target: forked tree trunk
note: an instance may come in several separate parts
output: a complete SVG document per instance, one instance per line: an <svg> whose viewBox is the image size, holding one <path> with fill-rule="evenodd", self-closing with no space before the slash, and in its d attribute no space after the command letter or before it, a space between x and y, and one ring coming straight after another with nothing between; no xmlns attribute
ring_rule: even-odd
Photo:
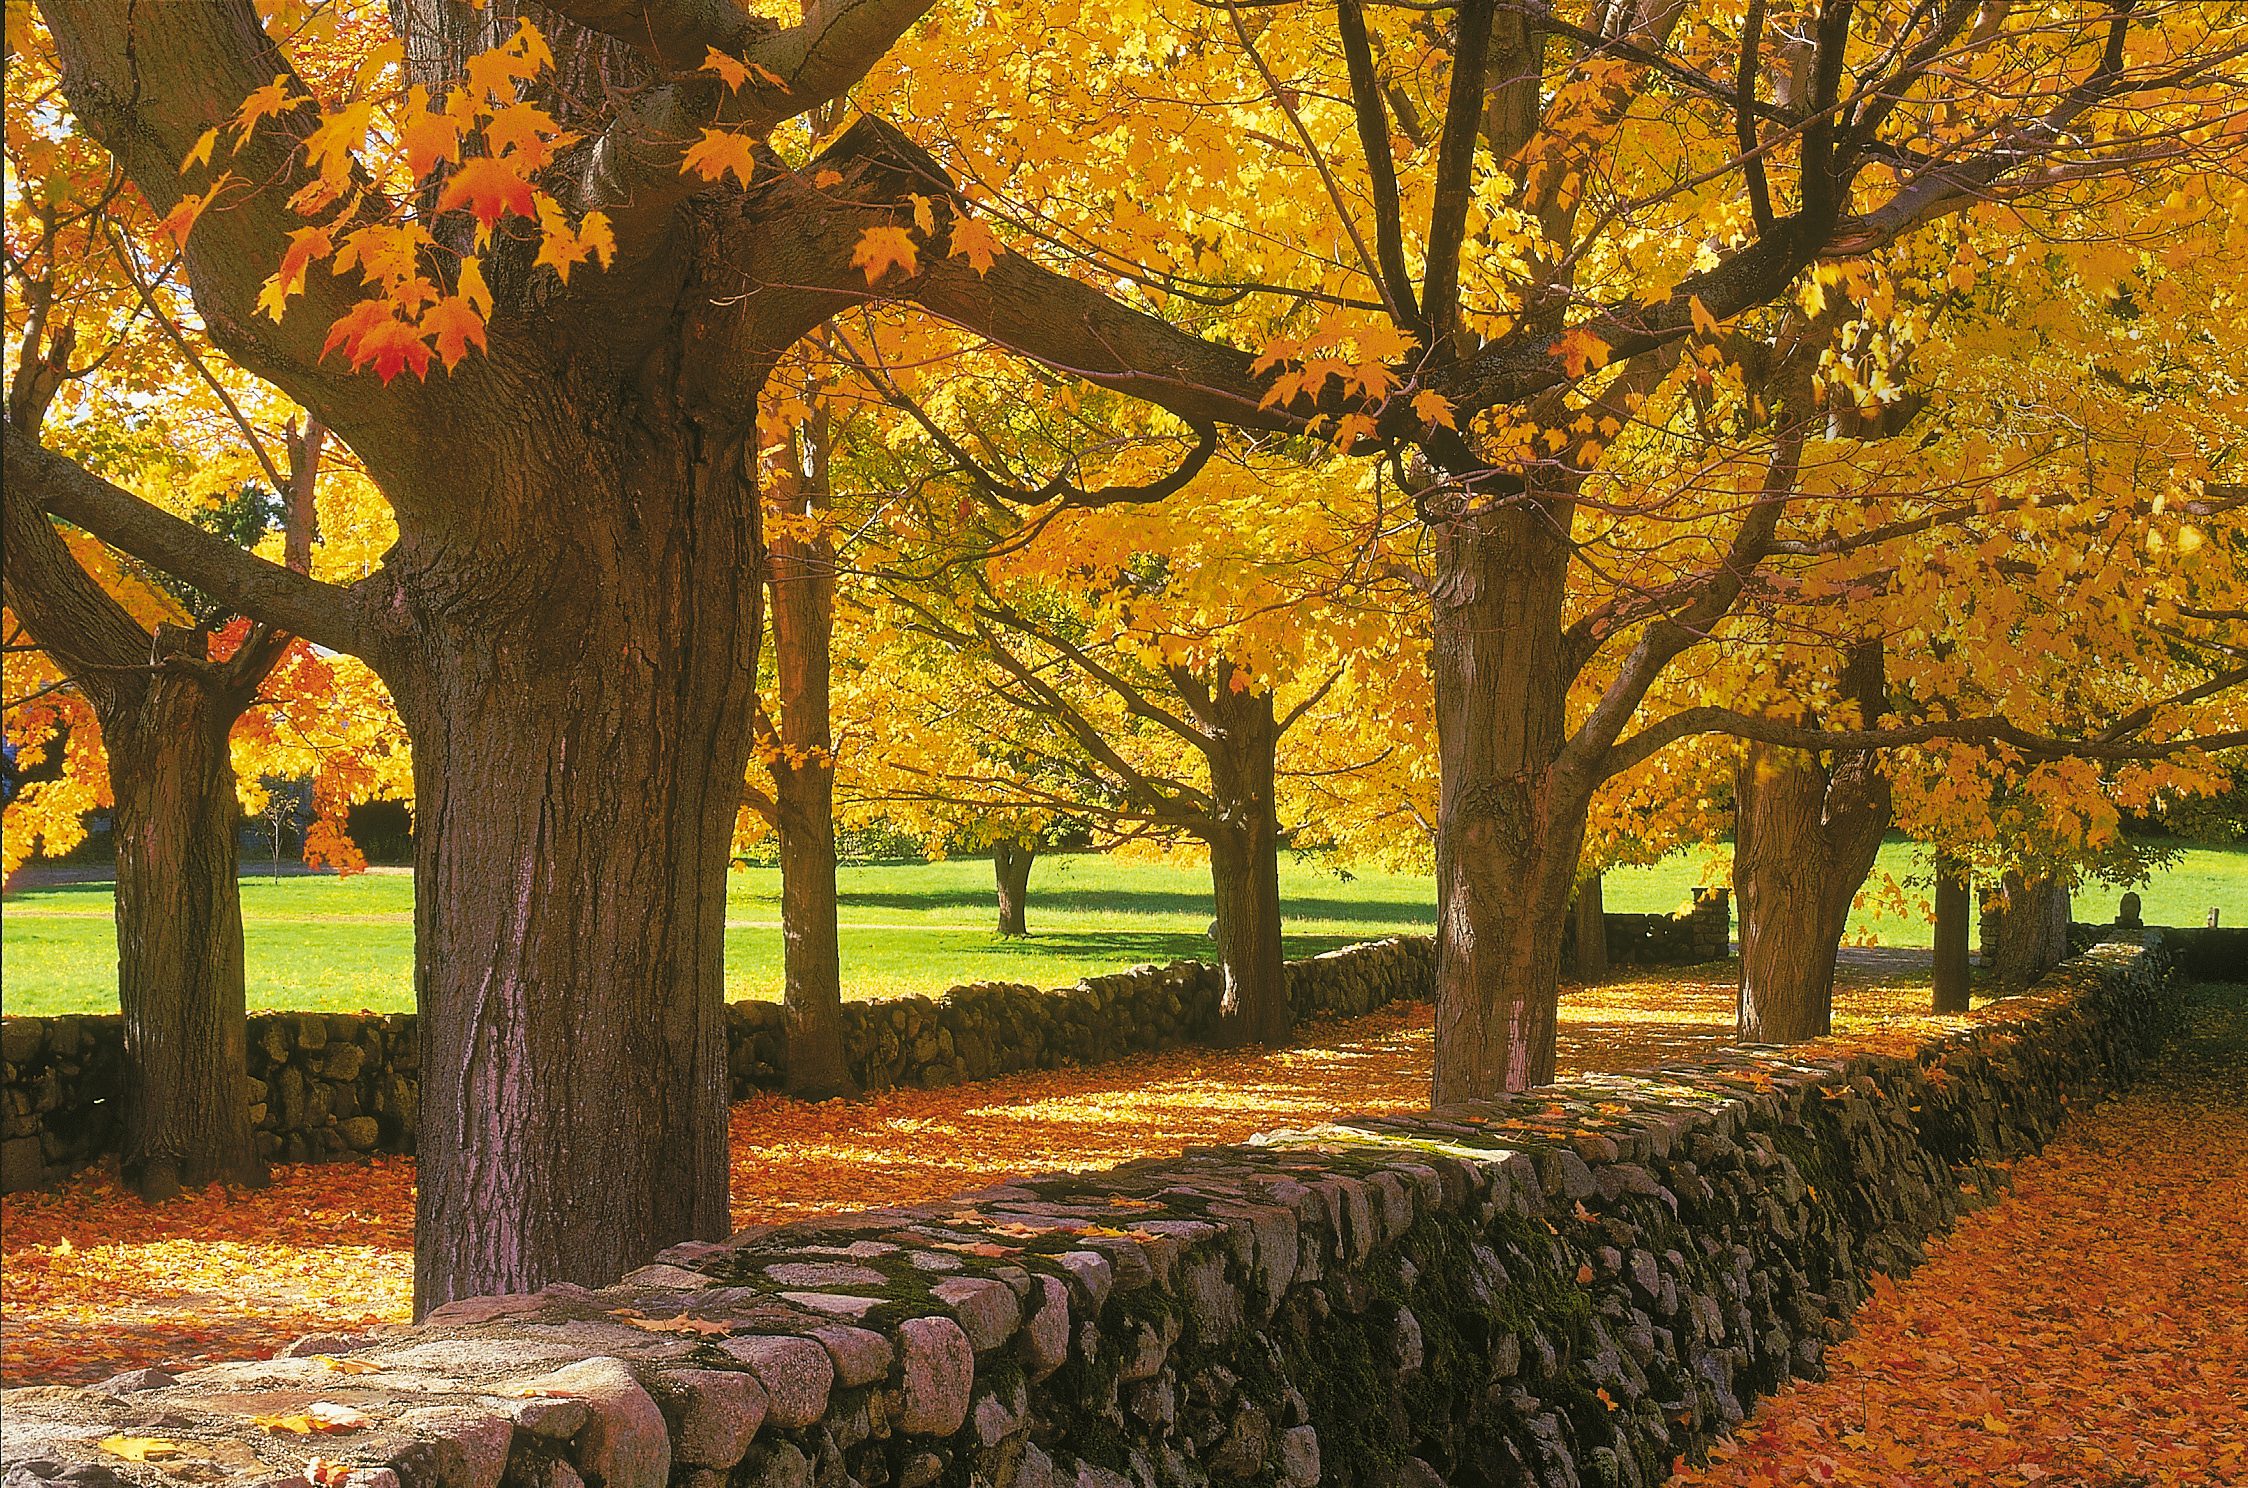
<svg viewBox="0 0 2248 1488"><path fill-rule="evenodd" d="M1872 756L1845 753L1829 771L1813 753L1751 743L1738 776L1734 883L1740 906L1741 977L1738 998L1738 1034L1743 1042L1791 1043L1830 1033L1836 956L1854 899L1871 868L1890 817L1890 787Z"/></svg>
<svg viewBox="0 0 2248 1488"><path fill-rule="evenodd" d="M1547 513L1513 508L1431 529L1438 557L1432 600L1433 667L1442 781L1437 839L1438 940L1433 1101L1439 1105L1547 1083L1553 1078L1562 926L1579 861L1590 784L1563 779L1555 764L1567 739L1560 629L1568 547Z"/></svg>
<svg viewBox="0 0 2248 1488"><path fill-rule="evenodd" d="M997 933L1004 937L1027 937L1026 906L1028 880L1037 850L1035 840L1003 839L994 845L993 852L997 905Z"/></svg>
<svg viewBox="0 0 2248 1488"><path fill-rule="evenodd" d="M124 1181L152 1202L215 1182L262 1186L267 1178L249 1119L246 1095L246 1006L237 847L239 808L227 737L252 693L220 693L193 676L159 673L101 711L114 806L119 992L126 1064L121 1171ZM206 659L207 635L163 625L156 636L159 653Z"/></svg>
<svg viewBox="0 0 2248 1488"><path fill-rule="evenodd" d="M1293 1013L1286 991L1277 874L1278 833L1275 782L1279 730L1270 691L1228 691L1222 682L1210 695L1209 714L1221 723L1208 756L1218 823L1206 838L1210 850L1218 953L1224 976L1218 1024L1211 1038L1220 1046L1285 1047L1293 1033Z"/></svg>
<svg viewBox="0 0 2248 1488"><path fill-rule="evenodd" d="M1969 956L1971 901L1968 864L1954 855L1939 851L1935 858L1935 905L1932 1012L1938 1015L1961 1015L1969 1010L1970 977Z"/></svg>
<svg viewBox="0 0 2248 1488"><path fill-rule="evenodd" d="M1578 981L1590 984L1603 981L1608 973L1604 910L1601 875L1595 874L1578 884L1572 908L1575 956L1572 971Z"/></svg>
<svg viewBox="0 0 2248 1488"><path fill-rule="evenodd" d="M771 618L780 705L780 756L771 762L781 855L788 1091L802 1099L824 1099L854 1090L844 1047L838 937L831 721L831 660L835 579L833 546L823 535L815 538L776 537L768 547ZM785 507L798 516L825 509L825 428L814 430L807 441L816 469L811 477L785 470L777 483Z"/></svg>
<svg viewBox="0 0 2248 1488"><path fill-rule="evenodd" d="M227 736L282 650L281 639L256 630L229 664L210 664L207 633L169 624L145 631L73 559L46 516L18 496L5 504L6 601L30 635L79 684L100 722L115 813L117 973L124 1032L122 1180L152 1202L213 1182L262 1186L268 1175L255 1147L246 1092L246 1009L237 850L239 812ZM148 670L152 648L162 667Z"/></svg>
<svg viewBox="0 0 2248 1488"><path fill-rule="evenodd" d="M403 537L394 564L417 626L380 665L415 741L417 953L421 1048L416 1313L462 1296L528 1291L558 1280L602 1286L674 1242L729 1233L723 938L730 839L748 758L761 610L758 505L737 428L560 400L516 410L504 461L488 450L460 451L455 468L495 486L484 505L505 521L507 557L477 552L472 574L449 575L444 538Z"/></svg>

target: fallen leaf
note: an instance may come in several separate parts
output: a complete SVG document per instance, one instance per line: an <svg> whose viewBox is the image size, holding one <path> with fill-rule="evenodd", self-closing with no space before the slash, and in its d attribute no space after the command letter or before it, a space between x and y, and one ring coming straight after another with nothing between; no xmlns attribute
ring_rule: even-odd
<svg viewBox="0 0 2248 1488"><path fill-rule="evenodd" d="M731 1325L723 1321L682 1316L669 1319L651 1319L635 1317L626 1319L629 1325L653 1332L668 1332L706 1336L725 1335L732 1331Z"/></svg>
<svg viewBox="0 0 2248 1488"><path fill-rule="evenodd" d="M185 1455L186 1449L174 1442L162 1438L129 1437L117 1435L102 1440L96 1444L100 1450L125 1460L141 1462L157 1461Z"/></svg>

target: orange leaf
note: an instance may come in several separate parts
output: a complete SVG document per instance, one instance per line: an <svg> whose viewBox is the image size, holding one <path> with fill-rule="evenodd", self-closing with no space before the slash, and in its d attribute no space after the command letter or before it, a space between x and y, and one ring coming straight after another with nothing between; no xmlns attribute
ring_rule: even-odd
<svg viewBox="0 0 2248 1488"><path fill-rule="evenodd" d="M464 296L447 296L424 312L418 326L419 337L434 338L436 351L447 370L453 369L465 355L469 343L486 350L485 322Z"/></svg>
<svg viewBox="0 0 2248 1488"><path fill-rule="evenodd" d="M902 268L909 276L918 270L918 252L908 231L903 226L883 226L869 229L861 236L851 259L851 266L862 269L869 285L877 284L893 267Z"/></svg>
<svg viewBox="0 0 2248 1488"><path fill-rule="evenodd" d="M484 135L488 147L494 155L513 153L522 154L528 167L534 170L550 162L554 149L568 140L555 119L542 110L528 103L519 103L500 110L485 126Z"/></svg>
<svg viewBox="0 0 2248 1488"><path fill-rule="evenodd" d="M950 257L966 257L979 276L987 274L992 263L1006 251L985 221L956 211L950 234Z"/></svg>
<svg viewBox="0 0 2248 1488"><path fill-rule="evenodd" d="M459 160L463 121L452 114L429 111L426 90L417 85L409 94L398 135L409 169L418 182L439 163Z"/></svg>
<svg viewBox="0 0 2248 1488"><path fill-rule="evenodd" d="M730 91L737 91L753 74L764 83L785 93L789 91L786 83L780 76L756 62L738 59L710 47L700 70L716 71L726 82Z"/></svg>
<svg viewBox="0 0 2248 1488"><path fill-rule="evenodd" d="M750 183L754 167L752 156L755 139L751 135L721 130L703 129L700 140L688 146L682 157L681 173L694 172L706 180L716 181L730 170L744 187Z"/></svg>
<svg viewBox="0 0 2248 1488"><path fill-rule="evenodd" d="M266 281L259 295L258 308L276 322L281 321L288 296L301 291L309 263L332 252L332 242L326 230L318 227L308 227L291 232L291 242L278 271Z"/></svg>
<svg viewBox="0 0 2248 1488"><path fill-rule="evenodd" d="M516 170L517 158L498 159L486 156L466 161L448 182L437 204L440 212L453 210L466 204L480 223L480 243L502 216L511 213L532 219L537 216L536 195L530 182Z"/></svg>
<svg viewBox="0 0 2248 1488"><path fill-rule="evenodd" d="M1581 1263L1576 1274L1577 1283L1581 1286L1590 1284L1594 1278L1594 1271L1588 1263Z"/></svg>
<svg viewBox="0 0 2248 1488"><path fill-rule="evenodd" d="M615 239L606 214L597 210L587 212L575 234L570 229L558 205L542 198L539 215L543 235L541 249L533 265L551 265L566 284L572 266L589 257L595 257L605 269L614 257Z"/></svg>

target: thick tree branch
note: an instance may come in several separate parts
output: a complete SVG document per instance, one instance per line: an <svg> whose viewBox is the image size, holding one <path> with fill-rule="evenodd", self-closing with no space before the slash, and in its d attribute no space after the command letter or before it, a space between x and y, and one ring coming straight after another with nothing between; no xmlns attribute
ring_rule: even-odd
<svg viewBox="0 0 2248 1488"><path fill-rule="evenodd" d="M708 185L680 168L686 150L705 128L718 127L762 136L781 123L836 99L859 80L930 7L934 0L810 0L799 25L782 29L742 11L729 0L556 0L555 8L574 22L632 44L678 80L618 109L618 117L589 154L580 190L580 206L607 212L618 240L612 275L643 261L669 237L674 208ZM727 89L714 73L699 72L712 49L752 64L751 75L738 89Z"/></svg>
<svg viewBox="0 0 2248 1488"><path fill-rule="evenodd" d="M1444 122L1440 136L1430 225L1427 237L1421 313L1430 335L1432 351L1450 336L1459 314L1459 268L1472 183L1472 168L1482 115L1486 60L1496 0L1462 0L1457 17L1457 33Z"/></svg>
<svg viewBox="0 0 2248 1488"><path fill-rule="evenodd" d="M1938 740L2003 744L2040 759L2079 758L2116 761L2156 759L2191 750L2214 751L2248 746L2248 730L2225 731L2156 743L2129 743L2104 739L2074 740L2037 735L1997 718L1946 720L1877 730L1819 730L1715 707L1692 708L1655 724L1610 749L1600 763L1603 780L1630 770L1670 744L1692 736L1716 733L1811 751L1872 751ZM2248 678L2248 667L2229 675L2228 687Z"/></svg>
<svg viewBox="0 0 2248 1488"><path fill-rule="evenodd" d="M1357 130L1368 168L1375 216L1376 254L1392 312L1400 325L1427 339L1403 248L1399 187L1389 139L1388 114L1376 74L1360 0L1336 0L1337 24L1348 73Z"/></svg>
<svg viewBox="0 0 2248 1488"><path fill-rule="evenodd" d="M79 525L114 546L194 585L242 614L334 650L367 657L373 642L351 593L270 563L159 509L8 428L6 434L4 477L11 494Z"/></svg>

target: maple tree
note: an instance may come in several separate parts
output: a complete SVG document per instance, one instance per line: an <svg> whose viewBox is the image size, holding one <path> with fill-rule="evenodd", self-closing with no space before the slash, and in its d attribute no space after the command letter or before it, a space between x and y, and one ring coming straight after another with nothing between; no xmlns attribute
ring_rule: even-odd
<svg viewBox="0 0 2248 1488"><path fill-rule="evenodd" d="M152 1201L210 1181L265 1182L244 1103L229 1097L245 1079L243 948L237 888L238 762L302 754L303 724L333 712L334 675L286 634L229 617L200 596L138 571L80 533L64 534L12 489L5 495L9 718L11 740L33 759L62 750L60 780L33 786L8 806L6 867L11 874L37 840L59 851L81 836L84 811L109 805L116 849L117 974L127 1065L120 1150L125 1180ZM249 389L227 387L130 250L136 204L119 200L99 153L30 126L23 84L52 83L12 57L8 146L9 330L17 345L7 412L11 429L33 436L55 415L51 435L144 491L195 510L248 462L277 487L284 562L308 571L322 441L318 424L261 433L247 411L265 412ZM308 855L353 856L334 819L350 788L330 770ZM234 541L254 541L266 528L253 487L197 515L213 526L239 515Z"/></svg>
<svg viewBox="0 0 2248 1488"><path fill-rule="evenodd" d="M1277 853L1303 823L1286 782L1349 773L1367 752L1354 710L1336 706L1345 678L1377 671L1396 606L1363 577L1388 562L1382 516L1363 488L1363 468L1322 448L1236 448L1197 463L1192 505L1160 504L1166 482L1080 490L1025 523L1015 506L1046 504L1003 485L925 422L969 480L926 485L930 532L883 577L899 630L924 638L940 655L919 708L878 749L894 779L887 794L991 820L1038 812L1098 821L1118 840L1192 840L1209 854L1222 991L1213 1039L1222 1044L1286 1042L1292 1023L1282 967ZM1070 415L1130 449L1132 410L1072 399ZM990 450L1001 443L992 420L971 407L955 382L947 395ZM955 731L950 751L899 738L932 724ZM1020 445L1004 455L1007 469L1027 464ZM1112 478L1131 466L1129 453L1107 466ZM1019 391L1006 410L1024 421Z"/></svg>
<svg viewBox="0 0 2248 1488"><path fill-rule="evenodd" d="M400 543L378 573L341 587L261 566L10 433L7 472L53 510L266 622L368 660L396 695L416 746L425 1057L421 1300L612 1276L667 1241L724 1229L721 870L754 731L747 718L761 600L753 428L757 395L784 349L852 303L905 300L1000 345L1169 412L1208 450L1222 424L1378 454L1421 517L1441 766L1438 1099L1531 1083L1550 1074L1560 915L1577 876L1587 805L1602 782L1691 733L1723 729L1794 747L1866 747L1953 734L2037 741L1990 716L1836 734L1708 703L1632 729L1647 691L1741 601L1757 565L1852 507L1789 481L1667 482L1676 508L1585 495L1619 449L1699 417L1763 424L1811 322L1883 340L1915 313L1881 292L1899 276L1961 267L1981 230L2123 183L2156 204L2162 253L2203 253L2239 230L2225 165L2239 145L2237 11L2213 4L1889 7L1591 3L1575 19L1470 0L1453 10L1121 6L1052 29L968 4L815 3L796 27L684 0L401 12L406 38L370 7L219 3L151 17L124 0L45 5L70 111L168 225L213 340L348 441L396 511ZM911 109L945 162L869 115L824 144L793 123L858 82ZM1811 393L1871 405L1884 389L1880 359L1822 367ZM2114 231L2060 255L2128 269L2138 247ZM1570 575L1614 557L1622 576L1572 609ZM1125 168L1162 150L1187 162L1158 185Z"/></svg>

